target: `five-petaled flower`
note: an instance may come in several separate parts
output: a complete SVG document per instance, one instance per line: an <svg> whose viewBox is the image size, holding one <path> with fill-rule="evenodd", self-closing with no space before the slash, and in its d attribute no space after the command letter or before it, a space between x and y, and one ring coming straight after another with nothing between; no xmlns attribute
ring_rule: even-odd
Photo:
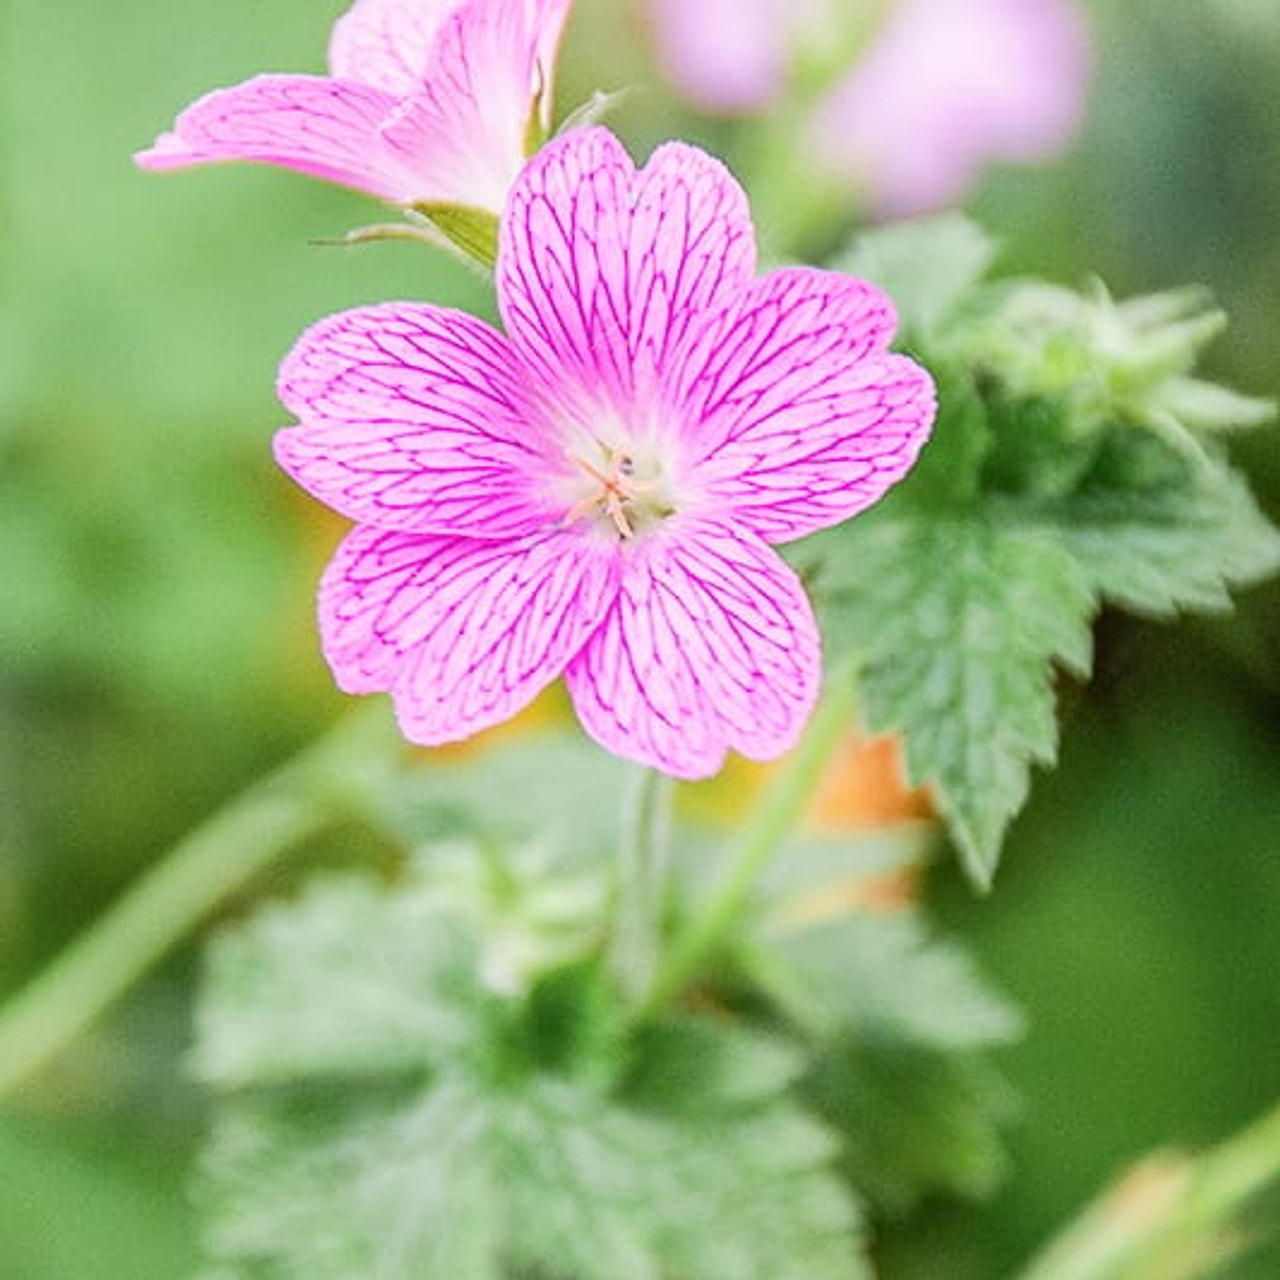
<svg viewBox="0 0 1280 1280"><path fill-rule="evenodd" d="M267 74L204 96L184 111L170 131L134 158L145 169L165 170L221 161L245 160L272 164L349 186L395 204L432 207L462 205L500 214L509 186L523 163L531 135L548 128L553 60L572 0L357 0L334 27L329 48L330 76Z"/></svg>
<svg viewBox="0 0 1280 1280"><path fill-rule="evenodd" d="M340 686L351 693L390 691L405 735L425 745L458 739L511 716L562 673L585 729L613 752L687 778L715 773L729 748L762 760L793 745L815 701L821 669L818 631L801 582L771 547L844 520L869 506L909 469L932 424L935 391L926 372L886 349L895 321L889 302L870 285L830 271L789 267L756 278L754 235L743 191L719 162L687 144L664 144L640 171L606 129L572 131L540 151L516 179L502 221L495 283L505 334L467 314L426 304L392 303L335 314L306 332L281 367L279 395L301 422L276 436L277 460L304 488L357 523L323 576L319 608L323 647Z"/></svg>

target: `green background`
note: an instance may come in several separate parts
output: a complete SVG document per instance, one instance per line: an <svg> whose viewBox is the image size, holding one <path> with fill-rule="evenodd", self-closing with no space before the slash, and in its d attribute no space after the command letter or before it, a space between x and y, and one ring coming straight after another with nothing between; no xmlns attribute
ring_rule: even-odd
<svg viewBox="0 0 1280 1280"><path fill-rule="evenodd" d="M319 70L335 3L233 0L201 7L147 0L9 0L0 10L0 851L0 994L18 987L191 824L329 723L344 705L315 654L313 581L340 528L294 491L270 462L269 436L285 419L271 389L278 360L307 323L342 306L408 296L492 310L484 282L443 258L403 244L344 249L315 244L382 215L363 198L286 174L242 166L161 178L138 173L128 159L197 94L264 70ZM1029 1013L1030 1034L1001 1060L1022 1097L1005 1187L982 1206L938 1202L882 1238L885 1277L987 1277L1005 1273L1112 1175L1153 1146L1210 1144L1267 1107L1280 1087L1280 596L1275 584L1249 592L1233 617L1156 626L1108 616L1100 621L1097 678L1086 691L1064 686L1062 769L1039 780L989 899L976 900L949 870L934 879L936 907ZM1280 393L1280 11L1268 0L1119 0L1093 6L1100 63L1086 129L1071 156L1043 171L993 174L970 206L1006 246L1005 263L1077 284L1096 272L1120 295L1203 281L1233 317L1209 359L1212 374L1256 395ZM195 940L0 1113L0 1275L18 1280L178 1277L192 1269L195 1231L183 1186L205 1103L182 1076ZM643 75L634 12L597 0L583 3L569 30L560 106ZM615 118L638 146L679 127L653 79ZM1276 436L1264 432L1237 448L1271 514L1280 513ZM1274 1275L1275 1258L1254 1257L1231 1274Z"/></svg>

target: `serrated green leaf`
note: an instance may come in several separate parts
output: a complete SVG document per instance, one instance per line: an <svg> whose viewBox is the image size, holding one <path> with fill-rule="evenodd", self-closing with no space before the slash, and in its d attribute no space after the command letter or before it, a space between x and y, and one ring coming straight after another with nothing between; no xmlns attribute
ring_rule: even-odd
<svg viewBox="0 0 1280 1280"><path fill-rule="evenodd" d="M847 253L833 265L840 270L875 283L892 298L898 311L901 333L907 340L929 340L960 306L969 290L984 276L995 257L995 244L981 229L961 214L950 213L930 218L899 222L862 233Z"/></svg>
<svg viewBox="0 0 1280 1280"><path fill-rule="evenodd" d="M361 1077L424 1069L445 1059L475 1034L476 1004L482 997L476 974L479 962L476 943L420 889L391 894L371 880L344 877L315 883L298 902L270 908L211 944L204 994L198 1009L195 1069L200 1078L226 1086L276 1083L334 1077Z"/></svg>
<svg viewBox="0 0 1280 1280"><path fill-rule="evenodd" d="M521 847L490 858L475 845L445 844L424 850L394 887L352 876L318 880L295 902L270 907L245 924L224 934L210 947L207 979L198 1013L195 1070L204 1079L224 1086L424 1072L452 1059L488 1034L487 1016L493 1006L526 996L538 978L597 952L605 893L604 880L566 875L537 849Z"/></svg>
<svg viewBox="0 0 1280 1280"><path fill-rule="evenodd" d="M932 436L912 473L873 511L786 551L818 603L828 658L851 652L861 658L863 711L872 729L904 733L909 781L929 784L974 882L989 884L1006 824L1026 799L1029 766L1052 763L1056 749L1052 686L1056 664L1085 676L1091 660L1087 622L1103 599L1142 614L1166 615L1180 608L1221 609L1229 588L1261 579L1280 567L1280 537L1221 455L1212 433L1265 421L1272 406L1196 379L1192 372L1202 349L1224 326L1203 289L1191 288L1116 303L1100 282L1080 292L1037 280L983 281L991 247L964 222L931 222L870 233L842 264L879 282L900 300L923 360L939 383L939 413Z"/></svg>
<svg viewBox="0 0 1280 1280"><path fill-rule="evenodd" d="M834 1149L827 1132L783 1094L753 1100L719 1099L691 1080L704 1105L698 1113L667 1114L562 1078L538 1074L503 1082L445 1074L418 1093L353 1101L349 1092L321 1103L262 1098L236 1101L223 1112L204 1169L204 1195L213 1212L209 1246L231 1275L315 1280L485 1278L532 1273L574 1280L657 1280L678 1273L710 1280L841 1280L862 1275L850 1196L829 1171Z"/></svg>
<svg viewBox="0 0 1280 1280"><path fill-rule="evenodd" d="M918 913L907 909L889 913L855 912L776 937L776 945L797 986L805 994L802 1014L812 1026L882 1043L903 1043L949 1051L1003 1043L1015 1039L1022 1031L1022 1019L1013 1006L983 981L970 957L958 946L932 937Z"/></svg>
<svg viewBox="0 0 1280 1280"><path fill-rule="evenodd" d="M676 1273L725 1280L823 1280L859 1274L856 1207L834 1170L835 1140L791 1096L806 1060L788 1040L692 1021L653 1026L624 1055L617 1039L624 1016L593 935L582 935L576 963L536 973L528 987L496 988L486 978L487 935L494 921L474 904L490 901L488 875L432 848L399 885L339 878L239 928L215 949L198 1029L197 1064L224 1093L203 1174L211 1251L224 1276L324 1279L546 1276L576 1280L656 1280Z"/></svg>
<svg viewBox="0 0 1280 1280"><path fill-rule="evenodd" d="M1207 462L1188 471L1186 482L1140 493L1112 489L1087 491L1047 513L1046 525L1081 567L1093 589L1109 601L1135 613L1160 617L1185 609L1212 611L1230 607L1229 588L1256 582L1280 569L1280 533L1266 519L1243 480L1218 462Z"/></svg>
<svg viewBox="0 0 1280 1280"><path fill-rule="evenodd" d="M841 563L839 584L826 601L827 633L836 649L852 649L862 657L861 688L865 715L871 730L905 733L907 773L912 785L929 785L975 883L986 888L994 873L1004 829L1026 799L1030 766L1054 761L1057 739L1052 679L1055 662L1081 676L1090 668L1093 597L1087 577L1073 557L1051 534L974 514L967 518L894 518L891 511L848 524L826 550Z"/></svg>
<svg viewBox="0 0 1280 1280"><path fill-rule="evenodd" d="M1008 1165L1000 1131L1015 1108L1011 1089L997 1071L980 1055L946 1054L906 1045L850 1040L837 1046L810 1078L805 1092L820 1113L845 1136L845 1169L852 1184L879 1208L891 1213L903 1213L924 1195L939 1191L970 1196L986 1195L1000 1182Z"/></svg>

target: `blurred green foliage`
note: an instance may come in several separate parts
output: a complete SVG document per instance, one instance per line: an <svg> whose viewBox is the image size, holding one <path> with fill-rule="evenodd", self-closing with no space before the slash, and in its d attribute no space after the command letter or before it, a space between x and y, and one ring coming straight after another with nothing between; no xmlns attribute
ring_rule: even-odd
<svg viewBox="0 0 1280 1280"><path fill-rule="evenodd" d="M275 364L306 323L341 306L407 296L492 310L485 284L448 260L402 244L340 249L315 244L380 216L368 201L282 173L240 168L155 179L128 162L196 94L265 69L319 69L328 26L342 4L229 0L217 6L7 0L0 24L0 548L0 994L18 985L186 828L333 718L341 705L315 652L313 580L338 532L293 492L270 463L269 434L285 417L271 394ZM937 1201L879 1242L887 1280L982 1279L1007 1271L1124 1164L1155 1145L1211 1142L1269 1104L1280 1075L1280 589L1254 590L1232 618L1159 627L1103 618L1093 686L1066 701L1061 771L1036 781L992 897L979 901L944 872L933 884L938 907L1027 1013L1031 1033L1000 1062L1023 1100L1008 1179L984 1207ZM1075 153L1051 170L996 175L972 203L1016 267L1078 283L1096 272L1120 296L1194 282L1208 285L1233 322L1209 356L1210 373L1257 395L1280 393L1274 354L1280 329L1280 12L1263 0L1097 0L1100 72L1088 126ZM0 1118L0 1274L28 1280L186 1275L193 1255L191 1215L181 1191L205 1104L183 1077L191 972L188 954L167 967ZM567 41L561 108L643 72L617 0L583 0ZM640 147L675 129L706 138L715 130L680 122L651 79L614 120ZM1280 467L1273 435L1237 446L1271 515L1280 514ZM1235 1277L1275 1275L1275 1257L1235 1263Z"/></svg>

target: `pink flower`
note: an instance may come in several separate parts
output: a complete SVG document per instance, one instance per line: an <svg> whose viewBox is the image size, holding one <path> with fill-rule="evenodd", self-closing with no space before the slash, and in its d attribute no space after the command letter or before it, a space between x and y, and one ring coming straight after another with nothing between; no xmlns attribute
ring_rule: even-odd
<svg viewBox="0 0 1280 1280"><path fill-rule="evenodd" d="M174 128L135 158L143 169L164 170L243 159L275 165L349 186L394 203L466 205L500 213L508 188L523 162L531 123L548 126L553 61L571 0L357 0L334 27L328 51L332 76L265 75L202 97L179 116Z"/></svg>
<svg viewBox="0 0 1280 1280"><path fill-rule="evenodd" d="M825 168L848 176L863 186L873 207L882 215L908 215L937 208L961 199L983 165L992 162L1034 162L1065 147L1079 124L1089 72L1089 44L1080 11L1063 0L900 0L874 42L818 110L811 124L810 143Z"/></svg>
<svg viewBox="0 0 1280 1280"><path fill-rule="evenodd" d="M606 129L572 131L544 148L516 178L501 225L495 287L506 334L465 313L414 302L360 308L327 318L305 333L281 367L279 395L301 422L276 436L277 460L308 491L357 523L322 578L319 613L324 651L340 686L349 693L390 692L405 736L424 745L457 740L511 716L562 673L586 731L615 753L688 778L715 773L729 748L768 759L793 745L815 700L820 677L819 633L800 581L771 548L861 512L911 467L935 413L932 381L914 362L885 350L895 323L889 302L870 285L833 272L794 267L754 278L754 235L743 191L716 160L689 145L665 144L640 171Z"/></svg>

